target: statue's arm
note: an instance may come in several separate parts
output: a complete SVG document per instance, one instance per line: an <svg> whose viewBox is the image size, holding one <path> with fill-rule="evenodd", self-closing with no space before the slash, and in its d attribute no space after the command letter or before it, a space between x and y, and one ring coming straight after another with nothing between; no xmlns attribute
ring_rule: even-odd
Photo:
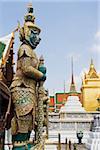
<svg viewBox="0 0 100 150"><path fill-rule="evenodd" d="M31 58L29 57L24 57L23 59L22 57L21 63L21 67L23 74L30 78L32 78L38 80L42 78L43 77L43 73L38 70L31 65Z"/></svg>

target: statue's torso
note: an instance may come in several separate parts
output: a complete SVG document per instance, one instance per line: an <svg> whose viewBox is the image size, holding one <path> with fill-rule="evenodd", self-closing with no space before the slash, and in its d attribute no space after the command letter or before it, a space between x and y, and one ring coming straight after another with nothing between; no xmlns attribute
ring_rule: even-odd
<svg viewBox="0 0 100 150"><path fill-rule="evenodd" d="M17 68L16 73L14 77L13 81L11 85L11 90L13 102L16 109L16 112L17 116L22 116L27 114L35 107L36 103L36 87L37 83L35 79L30 76L34 73L32 71L33 68L38 69L38 60L36 55L34 51L28 45L24 44L20 46L18 53ZM28 69L29 67L30 69L29 71ZM27 71L27 69L28 70L28 74Z"/></svg>
<svg viewBox="0 0 100 150"><path fill-rule="evenodd" d="M38 66L39 62L37 57L35 53L32 49L32 48L25 44L21 45L23 46L20 46L18 53L18 55L17 68L16 73L13 80L11 87L13 90L13 88L22 86L22 85L28 88L34 89L36 86L36 82L33 78L29 77L24 74L22 68L23 70L23 67L27 69L30 65L31 66L35 68L36 69L38 69ZM23 63L25 60L25 64Z"/></svg>

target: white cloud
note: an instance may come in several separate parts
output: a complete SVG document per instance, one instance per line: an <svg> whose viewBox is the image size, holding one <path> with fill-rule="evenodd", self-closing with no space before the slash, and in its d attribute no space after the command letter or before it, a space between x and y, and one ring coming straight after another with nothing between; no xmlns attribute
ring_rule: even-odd
<svg viewBox="0 0 100 150"><path fill-rule="evenodd" d="M97 31L95 35L95 38L100 39L100 31Z"/></svg>
<svg viewBox="0 0 100 150"><path fill-rule="evenodd" d="M96 52L100 52L100 43L97 43L93 45L90 49L92 51Z"/></svg>
<svg viewBox="0 0 100 150"><path fill-rule="evenodd" d="M95 40L93 44L90 49L91 51L96 52L100 52L100 30L96 32L95 36Z"/></svg>

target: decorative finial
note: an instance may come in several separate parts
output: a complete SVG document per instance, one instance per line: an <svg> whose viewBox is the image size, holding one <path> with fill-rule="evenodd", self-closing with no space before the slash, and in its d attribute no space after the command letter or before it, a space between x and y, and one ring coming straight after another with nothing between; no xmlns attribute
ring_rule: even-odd
<svg viewBox="0 0 100 150"><path fill-rule="evenodd" d="M33 13L33 10L32 3L29 3L27 7L28 7L27 11L28 9L28 13Z"/></svg>
<svg viewBox="0 0 100 150"><path fill-rule="evenodd" d="M91 57L91 61L90 68L94 68L93 59Z"/></svg>
<svg viewBox="0 0 100 150"><path fill-rule="evenodd" d="M44 61L44 59L43 55L41 55L39 60L42 61Z"/></svg>
<svg viewBox="0 0 100 150"><path fill-rule="evenodd" d="M27 7L27 14L24 18L26 23L27 22L29 21L33 23L34 23L35 18L33 14L33 10L32 3L29 3Z"/></svg>
<svg viewBox="0 0 100 150"><path fill-rule="evenodd" d="M42 54L39 59L40 63L38 64L43 65L44 65L44 58Z"/></svg>
<svg viewBox="0 0 100 150"><path fill-rule="evenodd" d="M91 57L91 64L93 64L93 59Z"/></svg>

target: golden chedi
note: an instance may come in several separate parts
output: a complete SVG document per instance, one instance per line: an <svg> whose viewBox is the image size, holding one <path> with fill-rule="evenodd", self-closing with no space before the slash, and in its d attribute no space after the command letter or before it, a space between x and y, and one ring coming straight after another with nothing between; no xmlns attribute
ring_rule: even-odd
<svg viewBox="0 0 100 150"><path fill-rule="evenodd" d="M100 74L97 73L93 63L93 60L91 60L90 68L89 69L88 73L84 75L84 78L82 82L82 89L81 87L82 91L82 99L83 107L88 111L96 111L98 107L98 105L99 105L97 100L100 93Z"/></svg>

